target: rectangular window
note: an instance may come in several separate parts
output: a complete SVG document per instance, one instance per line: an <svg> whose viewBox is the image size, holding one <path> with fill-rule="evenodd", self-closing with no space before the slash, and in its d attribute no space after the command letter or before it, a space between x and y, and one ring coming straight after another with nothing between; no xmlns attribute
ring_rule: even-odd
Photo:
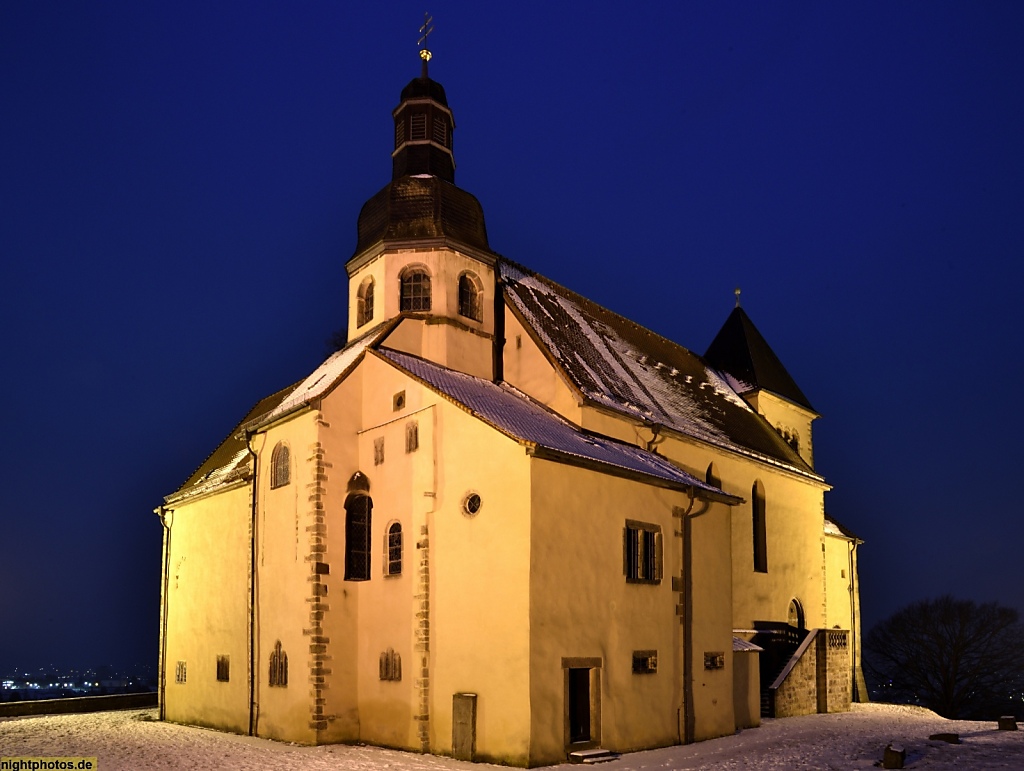
<svg viewBox="0 0 1024 771"><path fill-rule="evenodd" d="M644 650L642 651L634 651L632 655L632 670L634 674L648 674L657 672L657 650Z"/></svg>
<svg viewBox="0 0 1024 771"><path fill-rule="evenodd" d="M418 449L418 424L416 421L412 421L406 424L406 441L405 450L407 454L415 451Z"/></svg>
<svg viewBox="0 0 1024 771"><path fill-rule="evenodd" d="M384 438L381 437L374 440L374 464L375 466L383 464L384 460Z"/></svg>
<svg viewBox="0 0 1024 771"><path fill-rule="evenodd" d="M403 116L403 119L397 122L395 128L395 147L397 148L401 145L405 138L405 120Z"/></svg>
<svg viewBox="0 0 1024 771"><path fill-rule="evenodd" d="M216 663L216 677L219 682L229 682L229 656L225 655L220 656L217 656Z"/></svg>
<svg viewBox="0 0 1024 771"><path fill-rule="evenodd" d="M661 526L653 524L627 520L624 530L624 571L627 581L639 583L659 583L662 577L662 541Z"/></svg>
<svg viewBox="0 0 1024 771"><path fill-rule="evenodd" d="M704 652L704 668L707 670L722 669L725 665L725 657L723 652Z"/></svg>
<svg viewBox="0 0 1024 771"><path fill-rule="evenodd" d="M187 675L187 665L185 660L180 660L176 662L175 679L175 683L182 684L186 683Z"/></svg>

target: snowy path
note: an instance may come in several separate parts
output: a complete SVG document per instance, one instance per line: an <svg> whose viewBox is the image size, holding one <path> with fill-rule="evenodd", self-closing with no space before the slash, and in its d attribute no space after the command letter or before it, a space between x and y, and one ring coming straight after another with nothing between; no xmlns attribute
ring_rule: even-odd
<svg viewBox="0 0 1024 771"><path fill-rule="evenodd" d="M907 750L907 769L1024 769L1024 731L998 732L994 723L948 721L920 708L874 705L854 705L853 712L765 721L764 726L727 737L691 745L629 754L597 767L607 771L631 771L662 769L837 769L873 769L888 742L901 743ZM363 746L303 747L155 721L155 710L0 719L0 756L98 756L100 770L145 771L149 769L327 770L392 769L396 771L438 771L494 769L498 767ZM928 735L941 732L959 732L963 743L957 746L928 740Z"/></svg>

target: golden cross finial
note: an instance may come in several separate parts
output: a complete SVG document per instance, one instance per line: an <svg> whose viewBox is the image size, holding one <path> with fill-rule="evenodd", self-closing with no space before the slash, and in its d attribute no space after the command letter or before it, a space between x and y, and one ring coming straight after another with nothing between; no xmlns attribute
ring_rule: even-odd
<svg viewBox="0 0 1024 771"><path fill-rule="evenodd" d="M418 41L418 45L422 46L419 54L424 63L428 62L431 58L432 54L428 48L428 37L434 30L432 17L429 14L429 12L424 12L424 23L419 29L421 36Z"/></svg>

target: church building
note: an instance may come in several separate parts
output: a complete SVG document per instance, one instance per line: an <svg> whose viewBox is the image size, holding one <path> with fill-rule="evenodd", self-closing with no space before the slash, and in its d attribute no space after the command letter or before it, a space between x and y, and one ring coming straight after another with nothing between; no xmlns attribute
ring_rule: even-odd
<svg viewBox="0 0 1024 771"><path fill-rule="evenodd" d="M165 720L304 744L357 742L522 767L703 740L758 725L761 717L843 710L865 693L860 673L858 537L824 513L825 480L814 468L813 422L819 416L738 302L702 357L491 250L479 200L455 185L454 120L443 87L428 76L424 50L422 70L403 90L394 111L393 179L367 201L358 216L357 245L347 264L349 342L302 380L258 402L184 484L157 509L163 526L159 709Z"/></svg>

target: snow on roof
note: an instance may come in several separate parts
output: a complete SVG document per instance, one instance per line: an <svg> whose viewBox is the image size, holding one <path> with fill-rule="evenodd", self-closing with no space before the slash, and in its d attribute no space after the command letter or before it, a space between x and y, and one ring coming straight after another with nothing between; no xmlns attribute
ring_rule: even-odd
<svg viewBox="0 0 1024 771"><path fill-rule="evenodd" d="M248 428L265 425L322 396L344 375L369 346L373 344L390 330L389 325L381 325L361 338L348 344L345 348L334 353L294 388L290 394L274 409L244 427Z"/></svg>
<svg viewBox="0 0 1024 771"><path fill-rule="evenodd" d="M734 378L717 371L690 351L546 279L508 262L500 263L507 300L578 389L591 402L643 421L660 424L680 433L723 448L758 458L820 480L802 458L736 392L743 385Z"/></svg>
<svg viewBox="0 0 1024 771"><path fill-rule="evenodd" d="M738 637L732 637L732 648L733 652L760 652L764 650L763 648L753 643Z"/></svg>
<svg viewBox="0 0 1024 771"><path fill-rule="evenodd" d="M853 532L826 513L824 517L824 533L828 535L836 536L863 543L863 541Z"/></svg>
<svg viewBox="0 0 1024 771"><path fill-rule="evenodd" d="M448 369L422 359L381 347L379 353L405 371L425 382L435 390L461 405L471 413L514 439L548 449L558 454L615 467L702 491L720 499L738 500L680 469L661 456L638 447L607 438L585 433L565 419L551 412L508 384L499 385L473 376Z"/></svg>
<svg viewBox="0 0 1024 771"><path fill-rule="evenodd" d="M389 325L382 325L332 355L303 380L259 401L211 454L178 490L166 497L164 501L179 500L201 494L245 476L249 468L247 447L242 437L245 431L265 425L322 396L344 375L368 347L390 331Z"/></svg>

